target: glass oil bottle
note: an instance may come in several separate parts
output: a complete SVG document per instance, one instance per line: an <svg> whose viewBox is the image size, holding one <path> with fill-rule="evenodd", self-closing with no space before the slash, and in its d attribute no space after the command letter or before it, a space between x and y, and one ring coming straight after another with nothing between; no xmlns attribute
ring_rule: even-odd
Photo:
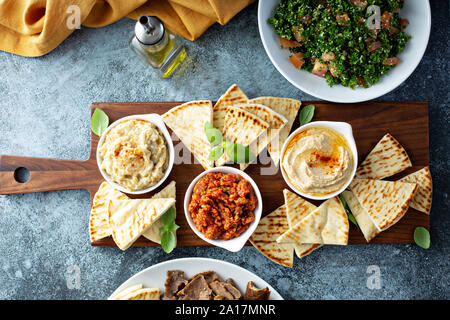
<svg viewBox="0 0 450 320"><path fill-rule="evenodd" d="M160 77L165 78L169 77L173 72L186 57L186 51L179 38L165 27L161 20L156 17L143 15L137 20L135 27L135 32L130 41L130 46L133 51L147 63L151 65L158 73Z"/></svg>

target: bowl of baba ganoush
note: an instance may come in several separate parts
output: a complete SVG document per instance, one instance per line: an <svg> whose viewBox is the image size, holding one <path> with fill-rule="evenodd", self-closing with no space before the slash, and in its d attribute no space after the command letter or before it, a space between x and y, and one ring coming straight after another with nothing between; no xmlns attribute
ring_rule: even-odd
<svg viewBox="0 0 450 320"><path fill-rule="evenodd" d="M110 125L100 138L97 149L97 164L102 175L107 182L119 191L131 194L141 194L149 192L155 189L164 182L170 173L174 162L174 147L169 133L160 115L156 114L147 114L145 115L135 115L122 118Z"/></svg>
<svg viewBox="0 0 450 320"><path fill-rule="evenodd" d="M283 146L281 156L281 171L284 179L291 189L304 197L317 200L322 200L331 198L341 193L351 182L356 172L358 158L357 149L350 124L343 122L316 121L302 126L293 132L288 138Z"/></svg>

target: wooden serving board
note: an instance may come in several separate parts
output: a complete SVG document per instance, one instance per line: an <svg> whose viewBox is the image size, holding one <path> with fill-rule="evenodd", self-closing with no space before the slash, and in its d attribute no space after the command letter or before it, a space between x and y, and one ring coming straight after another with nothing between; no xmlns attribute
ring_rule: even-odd
<svg viewBox="0 0 450 320"><path fill-rule="evenodd" d="M314 104L316 108L314 120L341 121L349 122L352 126L358 150L360 163L384 134L389 132L405 147L414 166L388 180L396 180L429 164L428 107L426 102L368 102L357 104L337 104L316 101L306 102L302 105ZM96 165L96 150L99 137L91 134L91 155L87 161L78 161L12 156L0 156L0 194L14 194L72 189L87 189L92 199L103 179ZM175 164L169 177L159 190L139 197L148 197L162 189L172 180L176 181L177 199L177 224L182 226L177 232L178 246L208 246L209 244L198 238L189 227L185 218L183 206L185 192L190 182L204 170L199 164ZM260 175L260 169L269 165L254 164L249 166L246 171L255 181L259 187L263 198L263 216L271 212L284 203L282 190L289 187L285 184L279 169L275 175ZM395 225L372 240L370 244L377 243L414 243L413 234L415 227L422 226L429 228L429 216L410 208L403 218ZM108 114L111 123L122 117L135 114L156 113L161 114L182 102L144 102L140 103L92 103L91 114L95 108L100 108ZM349 244L366 244L363 234L351 223ZM30 172L30 180L24 183L17 182L14 177L14 172L21 167L27 168ZM95 242L93 246L114 246L113 238L109 237ZM142 237L135 242L133 246L154 246L155 244ZM298 118L292 130L298 127ZM180 142L174 141L175 146ZM317 205L321 202L313 202Z"/></svg>

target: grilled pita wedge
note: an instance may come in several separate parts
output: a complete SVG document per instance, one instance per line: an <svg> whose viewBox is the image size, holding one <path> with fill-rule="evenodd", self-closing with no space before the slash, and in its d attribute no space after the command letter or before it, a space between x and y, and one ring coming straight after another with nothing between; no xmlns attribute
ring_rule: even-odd
<svg viewBox="0 0 450 320"><path fill-rule="evenodd" d="M412 165L408 155L404 148L400 144L393 136L387 133L378 143L357 169L355 178L362 179L382 179L393 175L404 170Z"/></svg>
<svg viewBox="0 0 450 320"><path fill-rule="evenodd" d="M226 107L231 106L235 106L241 104L247 103L248 98L242 90L235 84L233 84L219 99L214 106L213 111L214 111L213 118L213 126L219 130L223 133L225 122Z"/></svg>
<svg viewBox="0 0 450 320"><path fill-rule="evenodd" d="M297 243L320 244L345 245L348 243L348 239L349 225L346 213L340 201L336 196L326 201L290 229L281 235L277 240L278 243Z"/></svg>
<svg viewBox="0 0 450 320"><path fill-rule="evenodd" d="M266 97L258 97L248 101L249 104L260 104L264 105L268 107L277 113L285 117L287 121L286 125L279 131L278 139L273 139L269 144L267 148L269 153L275 164L278 166L281 154L281 150L291 130L294 121L302 103L298 100L286 98Z"/></svg>
<svg viewBox="0 0 450 320"><path fill-rule="evenodd" d="M200 163L205 170L212 168L215 163L208 158L212 148L212 147L208 140L204 131L205 123L207 122L212 123L212 101L203 100L197 101L188 102L173 108L164 114L162 116L167 126L173 130L174 132Z"/></svg>
<svg viewBox="0 0 450 320"><path fill-rule="evenodd" d="M359 228L362 232L367 242L369 242L376 236L380 233L380 232L375 225L369 216L366 210L361 206L356 197L351 191L344 191L342 194L348 206L356 220L358 224Z"/></svg>
<svg viewBox="0 0 450 320"><path fill-rule="evenodd" d="M407 211L417 189L417 183L408 183L377 180L365 179L354 179L350 185L350 188L358 200L360 204L367 212L370 218L380 232L387 229L399 221Z"/></svg>
<svg viewBox="0 0 450 320"><path fill-rule="evenodd" d="M262 135L266 134L269 125L258 117L251 113L236 107L227 107L225 119L224 133L227 141L231 143L237 143L243 145L244 147L248 147L257 140ZM225 151L221 157L216 162L216 166L220 166L226 163L228 159L227 153Z"/></svg>
<svg viewBox="0 0 450 320"><path fill-rule="evenodd" d="M292 267L293 265L294 248L293 244L280 244L275 241L282 234L290 228L286 216L286 206L283 205L268 215L261 219L256 229L249 240L255 248L272 261L286 267Z"/></svg>
<svg viewBox="0 0 450 320"><path fill-rule="evenodd" d="M131 286L108 298L108 300L120 300L124 297L130 293L131 293L143 288L143 285L141 284L137 284L132 286Z"/></svg>
<svg viewBox="0 0 450 320"><path fill-rule="evenodd" d="M109 224L108 206L109 200L124 200L129 199L126 195L118 191L112 187L106 182L103 182L100 186L97 192L94 197L90 215L89 223L89 227L90 241L93 242L111 235L111 230Z"/></svg>
<svg viewBox="0 0 450 320"><path fill-rule="evenodd" d="M163 225L160 219L157 219L142 235L149 240L159 244L161 244L161 233L160 229ZM176 185L175 181L172 181L162 190L158 193L151 197L151 199L167 198L171 198L175 199L176 197L176 189L175 185ZM175 205L174 208L175 210Z"/></svg>
<svg viewBox="0 0 450 320"><path fill-rule="evenodd" d="M114 241L121 250L125 250L131 246L148 228L166 212L169 208L175 204L175 199L171 198L162 198L158 199L110 200L108 208L109 218L109 223L111 228Z"/></svg>
<svg viewBox="0 0 450 320"><path fill-rule="evenodd" d="M290 229L317 208L316 206L310 203L299 196L288 190L284 188L284 196L289 226ZM323 245L319 244L307 244L295 243L294 246L295 252L298 258L302 258L306 256Z"/></svg>
<svg viewBox="0 0 450 320"><path fill-rule="evenodd" d="M269 127L266 133L259 138L256 142L256 146L250 147L251 150L255 150L255 155L260 154L268 145L271 141L278 138L280 130L286 125L287 119L283 116L277 113L268 107L260 104L244 104L236 106L255 115L267 123ZM244 164L240 164L240 169L245 170L249 163Z"/></svg>
<svg viewBox="0 0 450 320"><path fill-rule="evenodd" d="M122 297L120 300L160 300L160 289L158 288L143 288L132 292Z"/></svg>
<svg viewBox="0 0 450 320"><path fill-rule="evenodd" d="M429 167L424 168L415 172L397 181L401 182L418 183L418 189L413 199L410 204L411 207L426 214L430 213L432 201L432 179Z"/></svg>

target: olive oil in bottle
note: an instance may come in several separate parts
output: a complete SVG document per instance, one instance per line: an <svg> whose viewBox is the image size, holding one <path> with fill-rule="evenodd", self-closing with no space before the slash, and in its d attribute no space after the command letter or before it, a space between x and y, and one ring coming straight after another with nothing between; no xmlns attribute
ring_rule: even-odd
<svg viewBox="0 0 450 320"><path fill-rule="evenodd" d="M144 15L140 17L135 26L135 32L131 39L130 44L131 49L143 60L154 68L162 78L168 78L173 72L186 57L186 51L184 47L177 36L164 27L163 23L157 17Z"/></svg>

